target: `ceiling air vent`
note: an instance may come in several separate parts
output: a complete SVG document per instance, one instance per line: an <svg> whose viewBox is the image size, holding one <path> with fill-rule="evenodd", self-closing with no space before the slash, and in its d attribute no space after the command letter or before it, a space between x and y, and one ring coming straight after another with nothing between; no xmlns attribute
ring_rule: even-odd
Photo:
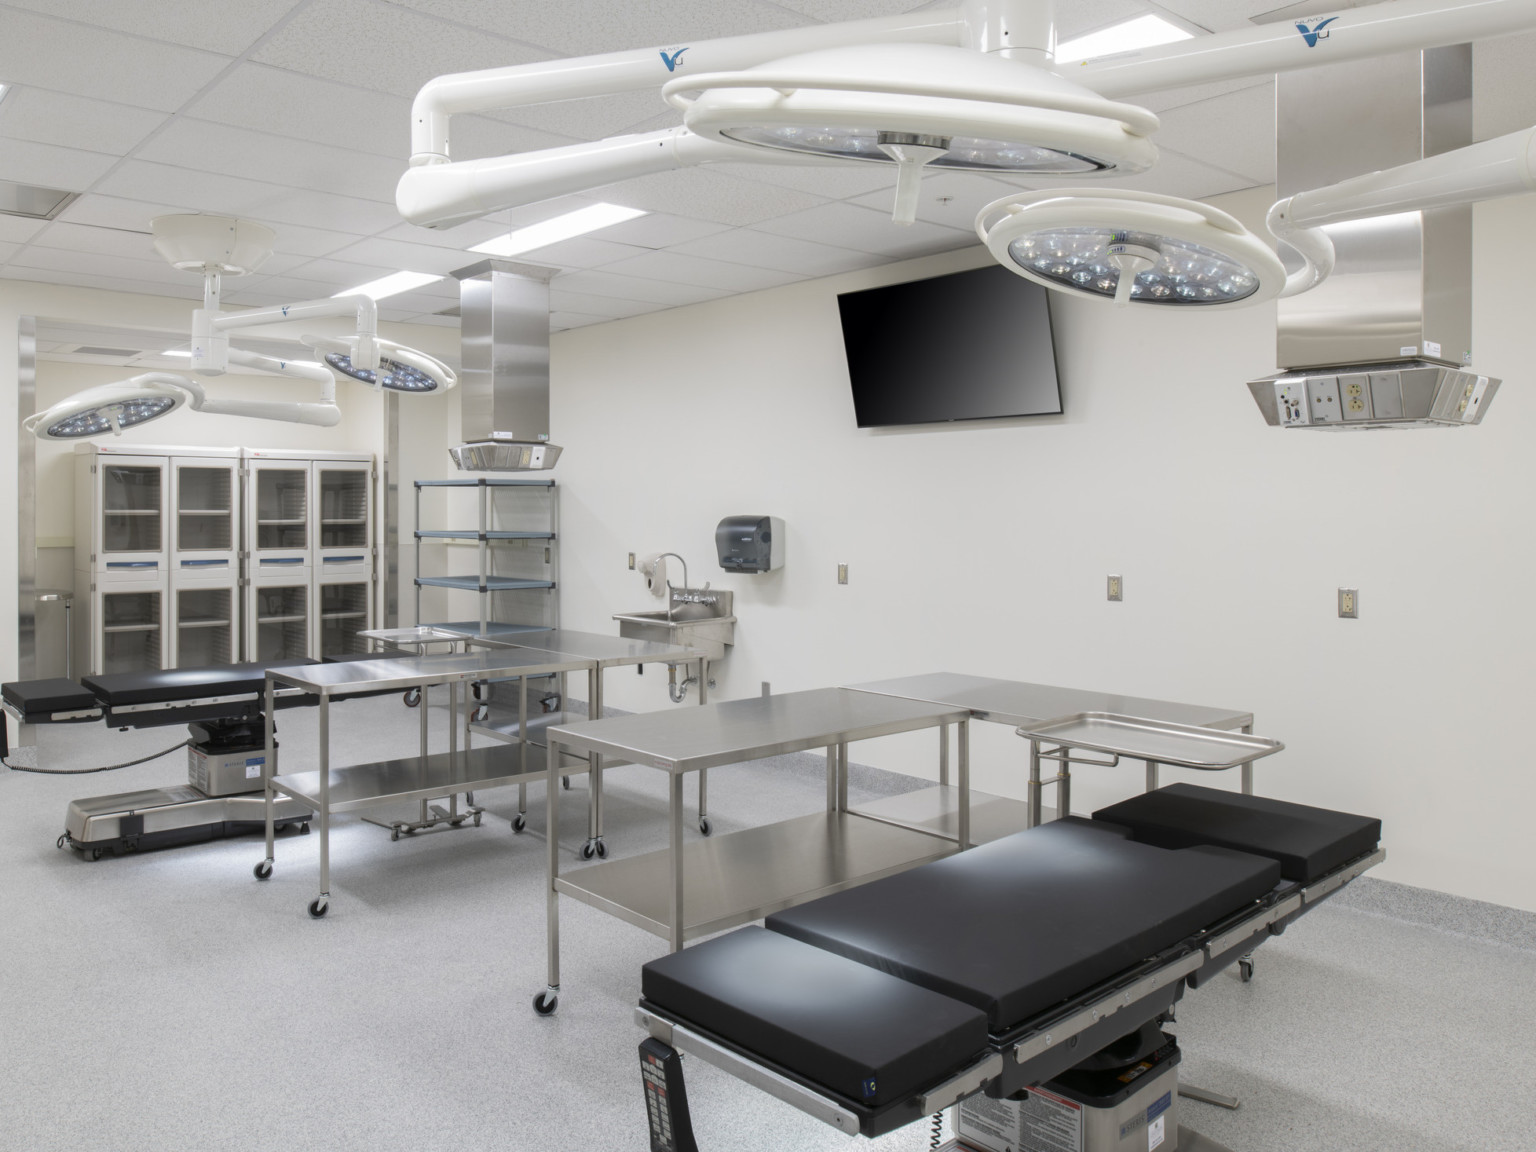
<svg viewBox="0 0 1536 1152"><path fill-rule="evenodd" d="M0 181L0 213L34 219L51 220L78 197L79 193L18 183L10 181Z"/></svg>

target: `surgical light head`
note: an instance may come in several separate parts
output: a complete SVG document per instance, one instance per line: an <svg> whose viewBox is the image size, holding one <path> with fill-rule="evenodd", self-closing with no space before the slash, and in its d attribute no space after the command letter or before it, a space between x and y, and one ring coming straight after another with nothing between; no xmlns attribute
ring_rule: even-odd
<svg viewBox="0 0 1536 1152"><path fill-rule="evenodd" d="M166 373L148 373L127 380L86 389L26 419L22 428L45 440L73 440L108 434L119 435L122 429L142 424L166 415L187 403L190 398L182 377Z"/></svg>
<svg viewBox="0 0 1536 1152"><path fill-rule="evenodd" d="M421 394L449 390L457 384L457 376L447 365L424 353L380 338L374 340L378 350L379 363L377 371L359 367L354 363L355 347L353 342L305 335L301 341L321 355L325 364L337 373L381 389L412 394Z"/></svg>
<svg viewBox="0 0 1536 1152"><path fill-rule="evenodd" d="M1126 190L1074 189L1007 196L983 208L977 218L977 232L999 264L1048 288L1123 304L1129 303L1204 308L1252 304L1277 296L1285 283L1284 265L1270 248L1229 214L1196 201Z"/></svg>

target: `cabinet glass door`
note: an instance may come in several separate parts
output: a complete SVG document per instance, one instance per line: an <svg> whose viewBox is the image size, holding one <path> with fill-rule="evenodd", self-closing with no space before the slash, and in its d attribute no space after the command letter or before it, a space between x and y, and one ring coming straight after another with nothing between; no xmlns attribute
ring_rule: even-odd
<svg viewBox="0 0 1536 1152"><path fill-rule="evenodd" d="M103 457L97 465L100 474L102 527L101 548L102 553L154 553L162 551L163 468L158 466L120 464Z"/></svg>
<svg viewBox="0 0 1536 1152"><path fill-rule="evenodd" d="M159 590L101 593L102 660L100 673L107 674L159 670L162 666L162 594Z"/></svg>
<svg viewBox="0 0 1536 1152"><path fill-rule="evenodd" d="M369 601L371 586L369 582L321 584L318 588L320 603L320 644L319 655L323 657L364 653L368 651L368 641L358 636L359 632L369 627Z"/></svg>
<svg viewBox="0 0 1536 1152"><path fill-rule="evenodd" d="M236 620L234 610L234 589L230 587L178 589L174 592L176 609L174 651L176 667L194 667L232 663L235 659Z"/></svg>
<svg viewBox="0 0 1536 1152"><path fill-rule="evenodd" d="M234 470L232 466L206 466L178 465L176 471L177 550L183 552L232 551L235 547Z"/></svg>
<svg viewBox="0 0 1536 1152"><path fill-rule="evenodd" d="M309 588L307 584L294 586L255 586L252 591L254 595L253 644L252 660L262 661L308 657L309 651Z"/></svg>
<svg viewBox="0 0 1536 1152"><path fill-rule="evenodd" d="M263 466L254 469L255 537L254 546L257 551L302 551L308 549L308 467L283 467Z"/></svg>
<svg viewBox="0 0 1536 1152"><path fill-rule="evenodd" d="M331 467L317 464L317 485L320 508L320 547L325 548L366 548L369 543L368 523L370 473L367 469Z"/></svg>

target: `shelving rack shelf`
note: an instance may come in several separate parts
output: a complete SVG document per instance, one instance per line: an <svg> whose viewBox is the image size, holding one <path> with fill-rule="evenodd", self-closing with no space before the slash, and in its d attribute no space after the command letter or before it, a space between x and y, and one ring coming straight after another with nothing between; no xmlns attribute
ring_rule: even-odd
<svg viewBox="0 0 1536 1152"><path fill-rule="evenodd" d="M416 501L416 621L422 625L421 588L431 587L473 592L478 595L478 620L434 626L489 635L540 631L558 627L558 492L555 480L544 478L477 477L415 481ZM422 490L429 488L470 489L477 490L477 527L430 529L422 527ZM473 575L422 575L422 542L426 540L474 542L477 546L477 569ZM533 620L532 601L523 601L498 611L492 600L493 593L543 592L538 620ZM544 562L517 563L518 554L526 557L542 544ZM542 501L516 497L543 497ZM512 572L497 570L510 565Z"/></svg>

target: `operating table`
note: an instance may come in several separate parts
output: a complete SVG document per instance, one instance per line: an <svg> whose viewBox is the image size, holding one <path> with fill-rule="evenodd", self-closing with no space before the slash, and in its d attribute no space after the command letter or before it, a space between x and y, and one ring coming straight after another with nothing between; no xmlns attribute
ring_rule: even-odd
<svg viewBox="0 0 1536 1152"><path fill-rule="evenodd" d="M267 668L314 663L303 659L100 675L92 677L9 682L0 687L0 707L16 728L15 748L36 746L40 725L99 722L114 730L189 725L188 784L80 799L70 803L59 845L81 849L97 860L103 854L196 842L265 828L262 772L265 766L262 696ZM277 814L278 827L297 825L307 832L312 810L297 802L284 799ZM313 699L296 690L278 694L274 708L313 705ZM8 756L14 744L0 732L0 756Z"/></svg>
<svg viewBox="0 0 1536 1152"><path fill-rule="evenodd" d="M1013 1152L1072 1146L1084 1152L1183 1152L1221 1147L1177 1124L1177 1040L1161 1031L1179 1000L1383 858L1378 819L1177 783L1096 811L1092 819L1062 819L771 915L766 920L647 963L636 1020L649 1033L640 1054L654 1152L695 1152L678 1052L716 1065L849 1134L881 1135L963 1101L960 1136L967 1146ZM1030 1124L1076 1125L1062 1144L1026 1139ZM1066 1120L1041 1115L1054 1106Z"/></svg>

